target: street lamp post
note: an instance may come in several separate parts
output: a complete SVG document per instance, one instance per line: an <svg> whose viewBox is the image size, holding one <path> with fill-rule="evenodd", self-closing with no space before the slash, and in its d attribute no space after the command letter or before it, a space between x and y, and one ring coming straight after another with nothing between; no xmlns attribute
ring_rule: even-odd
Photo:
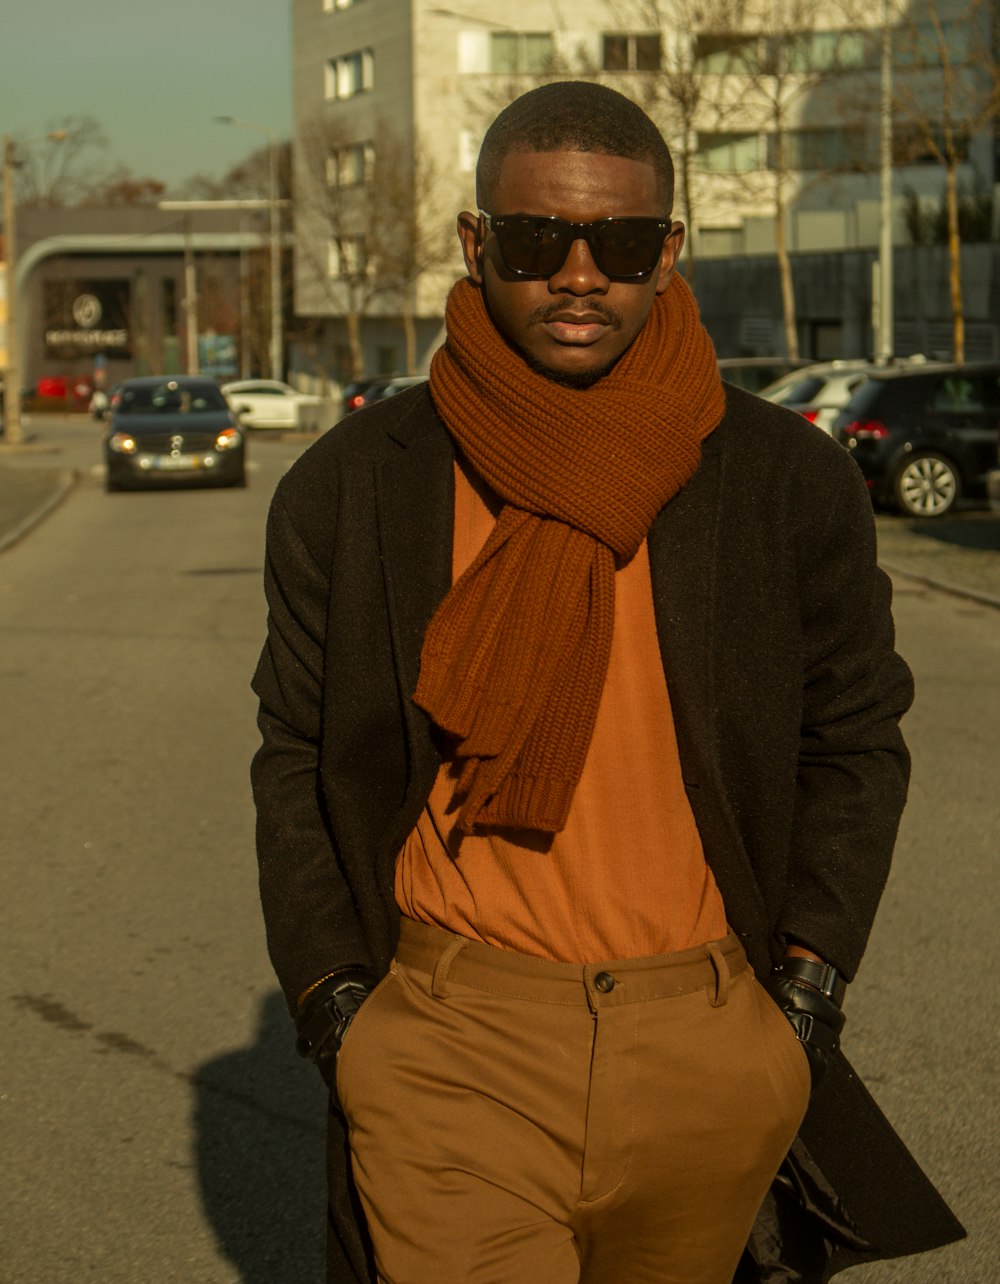
<svg viewBox="0 0 1000 1284"><path fill-rule="evenodd" d="M271 302L270 348L271 378L281 380L283 376L283 350L280 243L277 153L277 133L272 127L231 116L216 116L215 121L266 134L268 139L269 173L270 290Z"/></svg>
<svg viewBox="0 0 1000 1284"><path fill-rule="evenodd" d="M893 264L892 153L892 32L890 24L889 0L883 0L882 16L880 135L880 215L876 328L876 345L877 357L880 362L889 362L894 355L894 287Z"/></svg>
<svg viewBox="0 0 1000 1284"><path fill-rule="evenodd" d="M21 384L20 341L18 333L18 322L16 278L17 249L16 236L16 206L14 194L15 142L11 135L5 135L3 141L3 200L6 313L6 357L4 370L3 405L4 442L9 445L20 445L23 441L23 428L21 418ZM68 135L66 130L56 130L35 141L61 141Z"/></svg>
<svg viewBox="0 0 1000 1284"><path fill-rule="evenodd" d="M10 136L5 136L3 147L3 179L4 257L6 268L5 290L6 294L6 356L4 374L4 441L9 444L18 444L24 439L20 416L20 373L17 346L14 268L16 261L15 218L15 204L13 192L14 144Z"/></svg>

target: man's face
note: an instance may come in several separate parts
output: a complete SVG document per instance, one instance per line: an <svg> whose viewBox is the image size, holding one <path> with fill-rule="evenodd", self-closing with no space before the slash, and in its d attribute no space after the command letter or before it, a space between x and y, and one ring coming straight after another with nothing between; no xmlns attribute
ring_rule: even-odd
<svg viewBox="0 0 1000 1284"><path fill-rule="evenodd" d="M642 329L656 296L666 289L683 243L683 225L673 222L653 271L647 279L636 282L613 281L598 268L585 240L574 240L563 265L546 279L523 279L506 270L495 236L475 214L465 211L459 217L458 228L468 273L484 290L488 310L496 327L533 367L559 382L584 385L610 370ZM666 218L657 194L654 168L648 163L597 153L512 153L505 158L488 213L494 216L521 214L556 216L576 223L612 217Z"/></svg>

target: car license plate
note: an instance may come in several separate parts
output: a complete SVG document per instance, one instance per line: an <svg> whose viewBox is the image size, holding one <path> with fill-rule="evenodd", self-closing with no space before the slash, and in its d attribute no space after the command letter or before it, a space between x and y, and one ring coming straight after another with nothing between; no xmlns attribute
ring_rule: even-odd
<svg viewBox="0 0 1000 1284"><path fill-rule="evenodd" d="M151 457L152 468L166 470L192 470L204 466L205 461L203 456L192 454L178 454L174 455L159 455Z"/></svg>

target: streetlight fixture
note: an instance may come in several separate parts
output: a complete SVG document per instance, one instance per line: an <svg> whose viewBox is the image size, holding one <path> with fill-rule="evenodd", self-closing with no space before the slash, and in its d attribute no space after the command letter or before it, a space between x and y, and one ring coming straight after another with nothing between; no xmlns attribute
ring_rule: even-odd
<svg viewBox="0 0 1000 1284"><path fill-rule="evenodd" d="M21 368L19 347L16 278L17 249L16 238L16 207L14 193L14 170L17 164L15 142L12 136L5 135L3 141L3 179L4 255L6 274L6 358L4 371L3 406L4 442L8 445L20 445L23 441L23 428L21 418ZM38 139L29 140L22 146L28 146L35 142L64 140L68 135L67 130L55 130Z"/></svg>
<svg viewBox="0 0 1000 1284"><path fill-rule="evenodd" d="M277 170L277 131L268 126L229 115L220 115L213 118L217 123L226 124L265 134L268 139L269 169L270 288L271 302L271 342L270 347L271 377L277 381L283 378L283 349L279 209Z"/></svg>

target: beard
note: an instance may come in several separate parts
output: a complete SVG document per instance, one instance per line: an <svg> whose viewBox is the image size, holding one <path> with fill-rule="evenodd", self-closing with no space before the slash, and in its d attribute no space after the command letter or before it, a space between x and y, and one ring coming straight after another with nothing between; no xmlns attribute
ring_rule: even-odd
<svg viewBox="0 0 1000 1284"><path fill-rule="evenodd" d="M608 374L617 363L617 359L591 371L572 373L552 369L541 362L522 353L523 358L530 369L553 382L565 387L580 390L586 390Z"/></svg>

